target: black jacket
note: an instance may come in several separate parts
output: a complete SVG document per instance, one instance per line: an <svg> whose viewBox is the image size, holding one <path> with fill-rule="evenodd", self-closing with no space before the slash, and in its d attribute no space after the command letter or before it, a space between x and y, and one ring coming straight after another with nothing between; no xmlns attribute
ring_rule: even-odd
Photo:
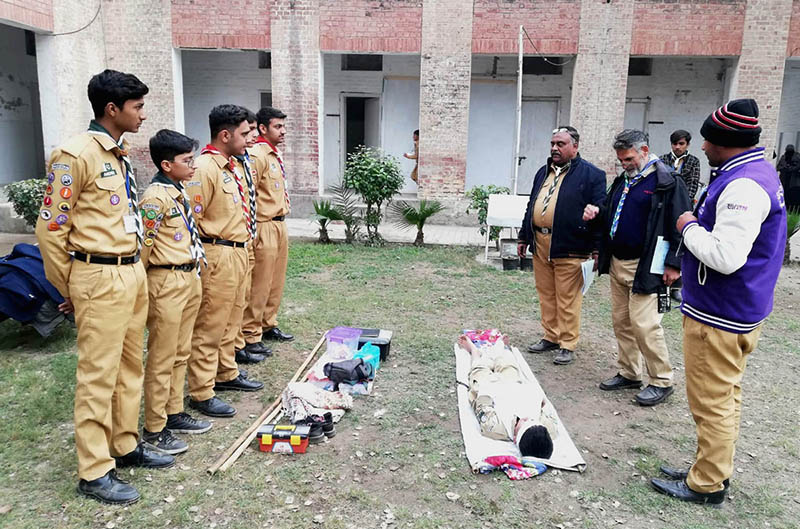
<svg viewBox="0 0 800 529"><path fill-rule="evenodd" d="M676 255L681 239L681 234L676 227L677 218L686 211L690 211L691 207L685 184L678 174L668 168L663 162L659 161L655 163L657 183L651 201L651 207L648 219L643 254L640 258L631 291L637 294L656 294L664 285L662 276L650 273L651 263L659 234L671 244L664 265L677 269L681 269L681 259ZM613 218L612 200L617 190L624 185L624 177L621 175L614 180L599 214L595 219L595 224L602 225L602 241L598 266L599 274L608 273L612 256L611 249L610 229Z"/></svg>
<svg viewBox="0 0 800 529"><path fill-rule="evenodd" d="M604 172L578 155L572 161L569 169L562 181L555 206L550 254L549 258L560 258L578 255L587 255L599 249L601 232L582 220L583 211L587 204L602 204L605 200L606 177ZM531 221L534 205L549 171L552 160L548 158L546 165L540 168L535 176L524 219L518 237L519 242L529 244L535 253L535 233L532 228Z"/></svg>

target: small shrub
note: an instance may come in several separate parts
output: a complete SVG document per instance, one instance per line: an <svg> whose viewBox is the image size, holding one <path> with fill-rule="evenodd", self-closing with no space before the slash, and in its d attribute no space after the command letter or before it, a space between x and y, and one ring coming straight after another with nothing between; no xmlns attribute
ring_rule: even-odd
<svg viewBox="0 0 800 529"><path fill-rule="evenodd" d="M363 220L359 214L356 193L353 189L346 187L342 182L332 188L334 196L333 205L337 213L341 218L345 225L345 242L351 244L357 240L361 232L361 224Z"/></svg>
<svg viewBox="0 0 800 529"><path fill-rule="evenodd" d="M442 211L445 207L438 201L421 200L418 209L404 201L391 204L391 209L399 216L396 225L403 227L417 227L417 234L414 244L417 246L424 246L424 239L423 228L427 220L432 216Z"/></svg>
<svg viewBox="0 0 800 529"><path fill-rule="evenodd" d="M380 244L382 239L378 231L378 227L383 217L382 208L384 202L390 202L392 197L401 190L405 177L401 173L398 159L379 150L361 145L347 157L347 165L345 170L343 184L347 187L353 189L359 194L366 204L366 212L364 216L364 220L367 230L368 244Z"/></svg>
<svg viewBox="0 0 800 529"><path fill-rule="evenodd" d="M509 187L490 185L486 186L475 186L466 193L466 197L471 201L465 213L470 214L471 210L475 210L477 212L481 235L485 235L487 228L487 219L489 195L496 194L511 194ZM490 234L490 240L497 240L502 229L501 227L492 227Z"/></svg>
<svg viewBox="0 0 800 529"><path fill-rule="evenodd" d="M35 227L38 216L41 208L43 197L47 184L47 179L29 179L12 183L6 186L6 192L17 214L24 218L25 222L31 227Z"/></svg>
<svg viewBox="0 0 800 529"><path fill-rule="evenodd" d="M323 243L331 243L327 228L330 221L335 220L343 220L338 210L332 205L331 201L323 199L319 201L313 200L312 202L315 212L315 214L311 217L319 223L319 237L318 242Z"/></svg>

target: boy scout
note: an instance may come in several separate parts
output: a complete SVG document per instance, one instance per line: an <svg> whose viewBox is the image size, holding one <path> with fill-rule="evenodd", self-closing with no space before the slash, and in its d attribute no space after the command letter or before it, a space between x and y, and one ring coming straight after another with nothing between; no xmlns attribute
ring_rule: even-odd
<svg viewBox="0 0 800 529"><path fill-rule="evenodd" d="M143 334L147 310L147 286L144 268L138 259L142 237L135 180L127 154L127 143L120 139L125 132L137 132L145 117L142 106L149 88L133 75L106 69L89 80L88 94L95 116L88 131L73 138L52 153L49 165L48 182L36 230L47 278L66 299L59 308L65 312L75 312L78 354L74 411L75 442L78 458L79 493L107 503L128 504L139 500L139 491L116 476L115 467L136 466L162 468L174 465L174 457L153 452L138 443L137 429L142 383L142 356Z"/></svg>
<svg viewBox="0 0 800 529"><path fill-rule="evenodd" d="M192 353L188 365L189 405L204 414L215 417L231 417L237 412L234 408L215 396L215 390L254 391L263 388L263 383L245 379L241 374L235 361L234 342L240 328L244 301L244 280L248 264L246 247L252 230L250 199L245 188L243 166L234 156L245 153L245 139L249 129L246 119L246 110L236 105L220 105L212 109L209 116L211 143L204 148L197 160L194 179L186 185L194 205L193 210L207 255L208 267L202 275L202 300L192 339Z"/></svg>
<svg viewBox="0 0 800 529"><path fill-rule="evenodd" d="M256 263L254 268L249 303L244 316L243 333L248 347L265 339L285 341L293 340L293 336L278 329L277 314L284 287L288 257L288 233L284 221L290 210L284 166L277 145L283 142L285 134L285 114L271 107L264 107L257 114L259 134L252 152L258 178L257 187L257 234L254 246Z"/></svg>
<svg viewBox="0 0 800 529"><path fill-rule="evenodd" d="M194 176L193 153L197 146L197 141L173 130L160 130L149 142L151 159L159 170L142 196L141 211L145 234L142 251L142 260L147 271L149 298L149 308L147 324L149 331L144 381L145 421L142 438L151 447L165 453L178 454L188 450L187 443L173 436L174 432L192 434L203 433L212 428L209 422L196 420L183 411L183 390L187 364L191 349L191 336L200 305L201 286L200 274L206 261L205 254L192 213L192 207L183 185Z"/></svg>
<svg viewBox="0 0 800 529"><path fill-rule="evenodd" d="M263 361L267 356L271 356L272 350L260 341L252 344L246 344L241 327L236 337L235 350L235 357L237 364L257 363ZM254 164L254 160L249 153L255 144L258 133L256 115L247 109L247 120L249 127L249 132L246 138L246 151L244 155L236 157L243 165L248 176L247 181L248 190L256 194L255 184L257 177ZM250 244L248 248L248 269L245 284L245 307L249 307L252 276L255 264L254 244Z"/></svg>

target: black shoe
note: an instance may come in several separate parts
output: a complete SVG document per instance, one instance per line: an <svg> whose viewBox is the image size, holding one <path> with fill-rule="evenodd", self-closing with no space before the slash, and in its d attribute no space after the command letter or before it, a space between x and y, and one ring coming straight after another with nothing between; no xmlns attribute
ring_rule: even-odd
<svg viewBox="0 0 800 529"><path fill-rule="evenodd" d="M190 398L187 404L192 408L197 410L202 414L213 417L233 417L236 413L236 409L234 408L215 396L205 401L197 401Z"/></svg>
<svg viewBox="0 0 800 529"><path fill-rule="evenodd" d="M542 353L555 350L559 348L559 344L550 341L545 339L541 339L540 341L535 344L531 345L526 350L531 353Z"/></svg>
<svg viewBox="0 0 800 529"><path fill-rule="evenodd" d="M670 478L676 480L685 481L690 471L686 470L678 469L662 465L659 470L664 474ZM726 490L728 489L730 484L729 479L725 479L723 482L723 485Z"/></svg>
<svg viewBox="0 0 800 529"><path fill-rule="evenodd" d="M727 489L711 493L702 493L696 492L689 488L685 481L681 480L675 481L653 478L650 483L656 491L683 501L695 503L715 505L721 505L724 501L727 491Z"/></svg>
<svg viewBox="0 0 800 529"><path fill-rule="evenodd" d="M143 428L142 438L147 447L158 452L172 455L176 455L187 451L189 447L186 442L174 436L168 428L164 428L161 432L150 432Z"/></svg>
<svg viewBox="0 0 800 529"><path fill-rule="evenodd" d="M293 424L298 425L306 425L310 426L309 439L309 444L318 444L324 442L325 436L323 426L325 420L323 417L310 415L306 418Z"/></svg>
<svg viewBox="0 0 800 529"><path fill-rule="evenodd" d="M282 332L277 326L267 331L263 332L262 337L263 340L294 341L294 336L290 334Z"/></svg>
<svg viewBox="0 0 800 529"><path fill-rule="evenodd" d="M620 374L618 372L615 376L602 382L599 386L600 390L608 391L633 388L634 389L641 388L642 383L639 381L628 379Z"/></svg>
<svg viewBox="0 0 800 529"><path fill-rule="evenodd" d="M649 384L646 388L636 395L635 399L640 406L652 406L662 402L674 392L674 386L664 387L657 387Z"/></svg>
<svg viewBox="0 0 800 529"><path fill-rule="evenodd" d="M262 382L245 379L240 375L230 381L222 382L216 382L214 388L215 391L225 391L229 390L250 392L261 390L264 386Z"/></svg>
<svg viewBox="0 0 800 529"><path fill-rule="evenodd" d="M335 425L332 418L332 414L329 412L327 412L323 415L324 421L322 425L323 432L326 437L331 438L336 435Z"/></svg>
<svg viewBox="0 0 800 529"><path fill-rule="evenodd" d="M553 363L557 365L567 365L573 361L573 352L567 349L561 348L553 359Z"/></svg>
<svg viewBox="0 0 800 529"><path fill-rule="evenodd" d="M173 466L175 462L174 456L167 454L163 454L150 449L140 443L134 450L123 456L115 457L117 468L123 468L133 466L147 468L168 468Z"/></svg>
<svg viewBox="0 0 800 529"><path fill-rule="evenodd" d="M235 359L238 364L253 364L261 362L268 356L272 356L272 351L259 342L252 344L247 344L244 349L238 350L235 351Z"/></svg>
<svg viewBox="0 0 800 529"><path fill-rule="evenodd" d="M201 434L207 432L212 428L212 424L209 422L196 419L187 413L183 412L176 414L168 415L166 426L171 432L183 434Z"/></svg>
<svg viewBox="0 0 800 529"><path fill-rule="evenodd" d="M139 500L140 495L136 489L125 481L117 477L115 470L112 469L102 477L89 481L81 479L77 486L77 492L82 495L95 499L105 504L125 505L134 503Z"/></svg>

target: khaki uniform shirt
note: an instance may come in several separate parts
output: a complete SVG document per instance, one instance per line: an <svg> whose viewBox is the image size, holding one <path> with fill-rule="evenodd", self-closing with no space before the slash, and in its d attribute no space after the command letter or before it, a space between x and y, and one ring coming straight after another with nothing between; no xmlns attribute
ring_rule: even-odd
<svg viewBox="0 0 800 529"><path fill-rule="evenodd" d="M76 251L88 254L110 256L131 256L137 253L137 233L126 233L123 222L123 216L138 213L129 211L125 182L125 164L111 151L117 147L111 138L85 133L73 138L52 153L48 166L48 184L36 228L36 232L47 278L64 297L69 297L68 281L72 264L72 258L69 252Z"/></svg>
<svg viewBox="0 0 800 529"><path fill-rule="evenodd" d="M145 191L140 201L143 228L145 236L141 253L141 259L146 267L148 264L161 265L182 265L194 262L190 249L192 244L191 235L184 219L184 212L182 193L175 186L158 183L152 183Z"/></svg>
<svg viewBox="0 0 800 529"><path fill-rule="evenodd" d="M286 199L285 183L277 153L267 143L256 143L249 152L257 175L254 181L257 191L257 222L263 222L268 221L275 217L289 215L289 209Z"/></svg>
<svg viewBox="0 0 800 529"><path fill-rule="evenodd" d="M249 234L242 210L242 198L234 175L228 167L228 161L224 156L207 153L197 157L195 173L193 180L185 183L187 194L191 201L200 236L245 243L249 240ZM234 159L240 175L245 193L244 200L247 208L248 197L243 165Z"/></svg>
<svg viewBox="0 0 800 529"><path fill-rule="evenodd" d="M542 212L544 204L544 200L555 178L555 170L553 165L550 170L538 193L534 207L531 221L533 225L542 228L552 228L553 224L555 208L560 188L569 169L569 165L566 165L562 170L557 184L543 217Z"/></svg>

